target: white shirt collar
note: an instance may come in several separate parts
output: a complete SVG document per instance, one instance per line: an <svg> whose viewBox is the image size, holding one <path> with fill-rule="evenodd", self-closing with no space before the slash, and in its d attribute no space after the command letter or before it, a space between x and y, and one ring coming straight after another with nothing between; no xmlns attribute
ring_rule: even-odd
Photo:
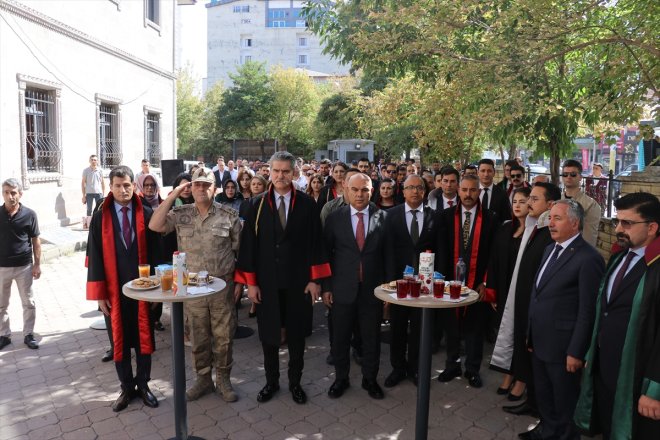
<svg viewBox="0 0 660 440"><path fill-rule="evenodd" d="M415 209L419 212L423 212L423 206L421 203L419 207L415 208L410 207L407 203L404 203L405 207L405 212L407 213Z"/></svg>
<svg viewBox="0 0 660 440"><path fill-rule="evenodd" d="M369 206L365 207L362 211L359 211L351 205L349 205L350 207L351 216L355 215L356 213L360 212L366 215L370 214L369 213Z"/></svg>
<svg viewBox="0 0 660 440"><path fill-rule="evenodd" d="M276 200L279 201L281 195L282 196L283 196L286 203L288 203L289 202L291 198L292 192L289 190L286 194L282 195L274 191L274 195Z"/></svg>
<svg viewBox="0 0 660 440"><path fill-rule="evenodd" d="M563 251L564 250L568 248L567 247L581 234L579 233L575 235L561 243L555 243L561 246Z"/></svg>
<svg viewBox="0 0 660 440"><path fill-rule="evenodd" d="M487 187L484 187L480 182L479 187L482 189L487 188L492 194L492 190L494 186L494 183L491 183L491 185Z"/></svg>

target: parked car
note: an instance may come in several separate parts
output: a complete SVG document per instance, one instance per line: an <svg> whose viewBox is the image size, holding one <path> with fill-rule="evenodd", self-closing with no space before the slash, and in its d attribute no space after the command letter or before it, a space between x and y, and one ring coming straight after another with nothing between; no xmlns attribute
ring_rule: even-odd
<svg viewBox="0 0 660 440"><path fill-rule="evenodd" d="M636 164L629 164L622 170L614 176L613 187L613 194L614 200L620 196L622 183L619 179L622 177L626 177L630 176L632 172L638 171L640 165Z"/></svg>

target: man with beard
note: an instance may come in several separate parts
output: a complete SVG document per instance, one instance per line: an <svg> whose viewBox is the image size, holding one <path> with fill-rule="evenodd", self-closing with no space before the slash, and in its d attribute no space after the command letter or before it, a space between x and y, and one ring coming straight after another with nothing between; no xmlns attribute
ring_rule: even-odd
<svg viewBox="0 0 660 440"><path fill-rule="evenodd" d="M612 438L656 439L660 430L660 203L657 197L648 193L639 192L629 194L615 201L617 216L613 221L616 226L617 245L623 250L611 256L599 294L596 309L596 318L585 370L582 379L582 387L575 420L579 428L592 433L602 432L605 440Z"/></svg>
<svg viewBox="0 0 660 440"><path fill-rule="evenodd" d="M305 337L311 334L313 305L319 298L320 290L319 282L330 275L330 267L324 256L318 207L312 198L293 188L292 182L295 157L287 152L276 152L271 158L271 182L267 191L251 199L246 209L240 248L235 277L236 282L248 285L248 297L256 305L259 334L262 343L266 384L257 395L257 402L268 402L279 389L279 351L281 328L286 329L289 358L289 389L295 403L304 404L308 399L300 384L304 363Z"/></svg>

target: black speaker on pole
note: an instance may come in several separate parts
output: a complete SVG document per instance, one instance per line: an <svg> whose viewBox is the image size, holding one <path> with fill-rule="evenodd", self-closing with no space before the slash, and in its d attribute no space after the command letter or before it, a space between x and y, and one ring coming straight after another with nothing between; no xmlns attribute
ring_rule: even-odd
<svg viewBox="0 0 660 440"><path fill-rule="evenodd" d="M170 160L161 160L161 166L162 174L163 186L172 186L176 176L184 171L184 161L181 159L174 159Z"/></svg>

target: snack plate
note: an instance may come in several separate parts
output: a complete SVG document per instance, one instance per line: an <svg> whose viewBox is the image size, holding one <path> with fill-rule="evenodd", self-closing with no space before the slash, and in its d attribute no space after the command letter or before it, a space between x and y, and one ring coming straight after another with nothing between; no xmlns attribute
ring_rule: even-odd
<svg viewBox="0 0 660 440"><path fill-rule="evenodd" d="M197 280L195 279L190 279L189 277L188 285L191 286L197 286L198 284ZM209 276L208 278L207 285L212 283L216 278L212 276Z"/></svg>
<svg viewBox="0 0 660 440"><path fill-rule="evenodd" d="M138 280L139 280L139 278L132 281L131 282L128 286L130 289L140 291L151 290L160 287L160 280L154 277L150 277L150 278L155 284L154 286L144 287L134 286L133 283Z"/></svg>

